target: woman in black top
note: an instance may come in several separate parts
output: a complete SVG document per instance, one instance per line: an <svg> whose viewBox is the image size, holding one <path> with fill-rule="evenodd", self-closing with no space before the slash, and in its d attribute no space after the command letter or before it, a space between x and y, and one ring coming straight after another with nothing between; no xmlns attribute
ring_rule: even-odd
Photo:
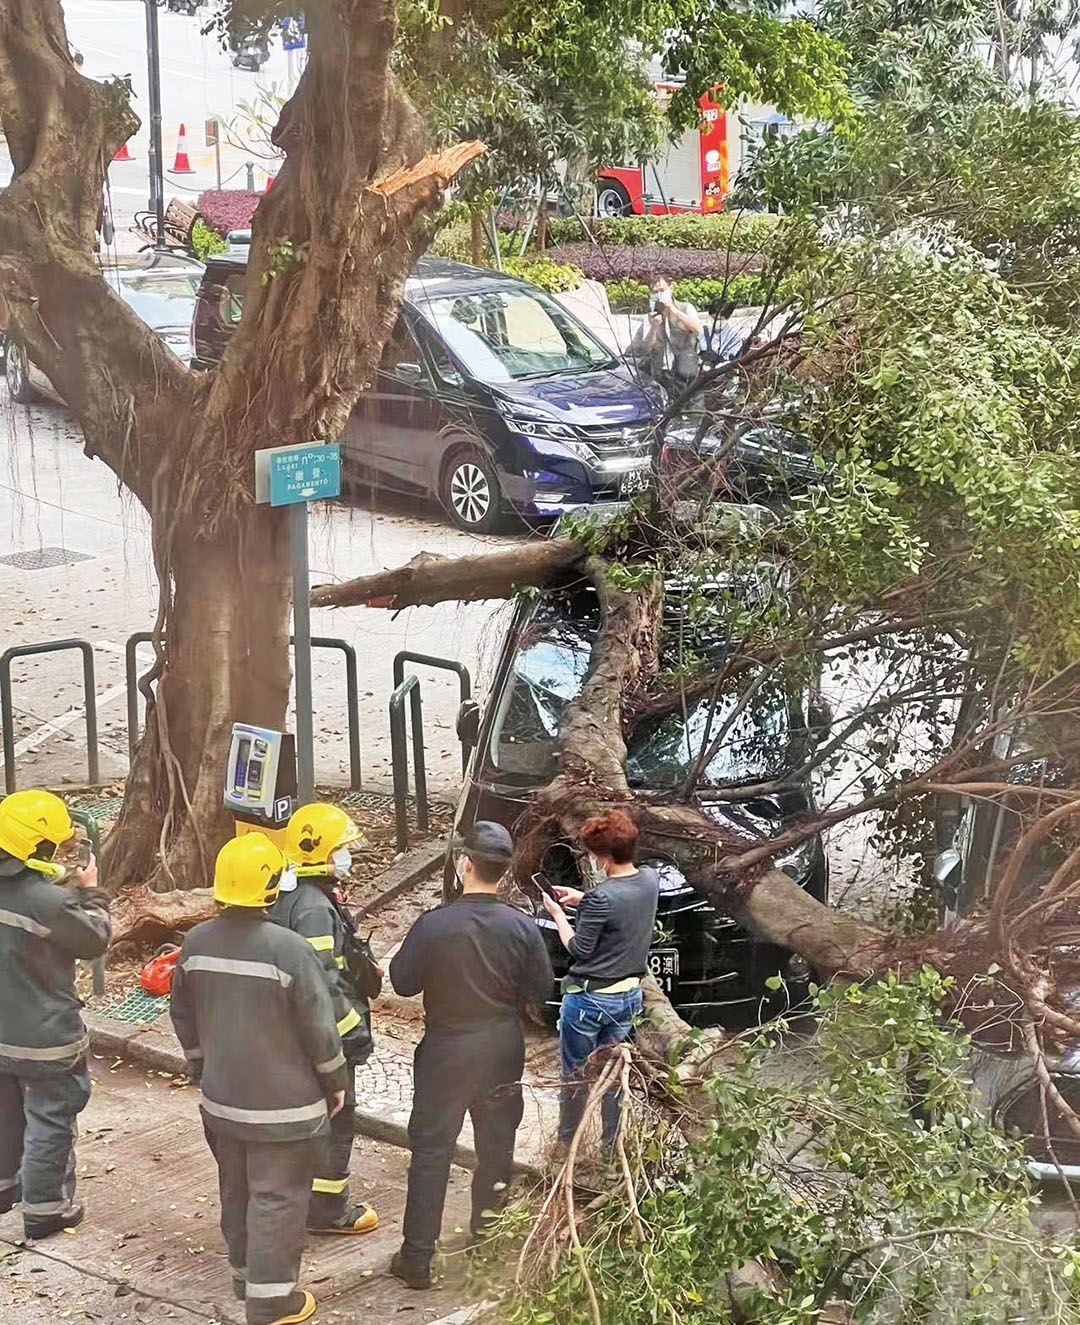
<svg viewBox="0 0 1080 1325"><path fill-rule="evenodd" d="M653 870L633 864L639 829L622 810L615 810L586 820L578 836L597 882L588 892L559 887L559 903L545 896L545 905L572 960L564 983L559 1025L562 1089L559 1140L569 1145L579 1125L587 1094L583 1068L597 1049L627 1040L642 1006L641 980L646 974L655 925L659 883ZM602 1108L604 1148L612 1146L619 1124L620 1094L617 1089L606 1093ZM577 927L570 925L563 907L577 907Z"/></svg>

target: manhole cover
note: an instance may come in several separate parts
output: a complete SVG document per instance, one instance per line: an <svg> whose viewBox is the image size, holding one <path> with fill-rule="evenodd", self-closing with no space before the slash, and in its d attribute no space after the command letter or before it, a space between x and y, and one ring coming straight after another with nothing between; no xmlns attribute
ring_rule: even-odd
<svg viewBox="0 0 1080 1325"><path fill-rule="evenodd" d="M38 570L75 564L81 561L93 559L90 555L56 547L48 547L8 554L0 556L0 564L11 566L23 570Z"/></svg>

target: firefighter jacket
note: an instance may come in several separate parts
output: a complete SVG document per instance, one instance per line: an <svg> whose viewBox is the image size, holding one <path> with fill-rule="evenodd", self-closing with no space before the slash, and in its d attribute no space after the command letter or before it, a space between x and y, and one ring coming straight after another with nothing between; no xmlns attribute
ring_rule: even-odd
<svg viewBox="0 0 1080 1325"><path fill-rule="evenodd" d="M5 853L0 853L0 1058L70 1066L86 1052L89 1043L81 1015L82 1004L75 991L75 960L91 960L104 954L111 938L107 895L97 888L77 889L52 880Z"/></svg>
<svg viewBox="0 0 1080 1325"><path fill-rule="evenodd" d="M290 1141L329 1134L327 1098L346 1087L346 1067L330 999L320 965L308 943L269 920L263 910L228 908L218 917L197 926L186 936L173 976L170 1012L193 1078L202 1082L201 1108L207 1128L243 1141Z"/></svg>
<svg viewBox="0 0 1080 1325"><path fill-rule="evenodd" d="M333 884L324 877L300 877L294 890L282 892L268 913L274 921L304 938L320 959L333 1002L335 1019L347 1059L353 1063L363 1063L370 1056L373 1046L368 1002L351 976L349 958L351 950L352 928L347 912L328 893Z"/></svg>

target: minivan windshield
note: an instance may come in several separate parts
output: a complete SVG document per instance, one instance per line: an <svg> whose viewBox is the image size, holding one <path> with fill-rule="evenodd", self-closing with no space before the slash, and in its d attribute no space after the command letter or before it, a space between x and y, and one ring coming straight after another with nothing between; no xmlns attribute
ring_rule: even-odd
<svg viewBox="0 0 1080 1325"><path fill-rule="evenodd" d="M582 372L615 365L614 356L591 337L556 301L537 289L511 288L420 300L417 304L428 322L472 377L489 385L532 376Z"/></svg>
<svg viewBox="0 0 1080 1325"><path fill-rule="evenodd" d="M690 774L702 752L717 746L707 761L698 785L709 790L779 777L797 762L797 737L792 728L792 698L779 680L760 685L752 701L739 710L739 702L751 680L744 673L712 695L673 711L643 717L629 731L626 773L631 786L663 791L676 789ZM511 778L545 783L558 772L558 739L565 708L580 692L587 674L597 622L594 617L577 620L538 620L527 628L512 664L511 677L501 696L492 731L491 756L496 769Z"/></svg>

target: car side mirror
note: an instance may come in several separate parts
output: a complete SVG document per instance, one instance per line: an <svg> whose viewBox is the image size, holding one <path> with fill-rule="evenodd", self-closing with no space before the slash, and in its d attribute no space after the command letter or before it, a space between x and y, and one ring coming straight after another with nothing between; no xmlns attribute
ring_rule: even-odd
<svg viewBox="0 0 1080 1325"><path fill-rule="evenodd" d="M420 384L424 377L423 365L418 362L407 361L398 363L393 371L395 376L412 383Z"/></svg>
<svg viewBox="0 0 1080 1325"><path fill-rule="evenodd" d="M811 738L818 744L827 740L831 732L833 721L833 713L830 705L821 696L816 696L808 703L808 727Z"/></svg>
<svg viewBox="0 0 1080 1325"><path fill-rule="evenodd" d="M474 748L478 744L481 722L481 706L475 701L470 699L464 701L460 706L457 718L456 729L457 735L462 744L470 749Z"/></svg>

